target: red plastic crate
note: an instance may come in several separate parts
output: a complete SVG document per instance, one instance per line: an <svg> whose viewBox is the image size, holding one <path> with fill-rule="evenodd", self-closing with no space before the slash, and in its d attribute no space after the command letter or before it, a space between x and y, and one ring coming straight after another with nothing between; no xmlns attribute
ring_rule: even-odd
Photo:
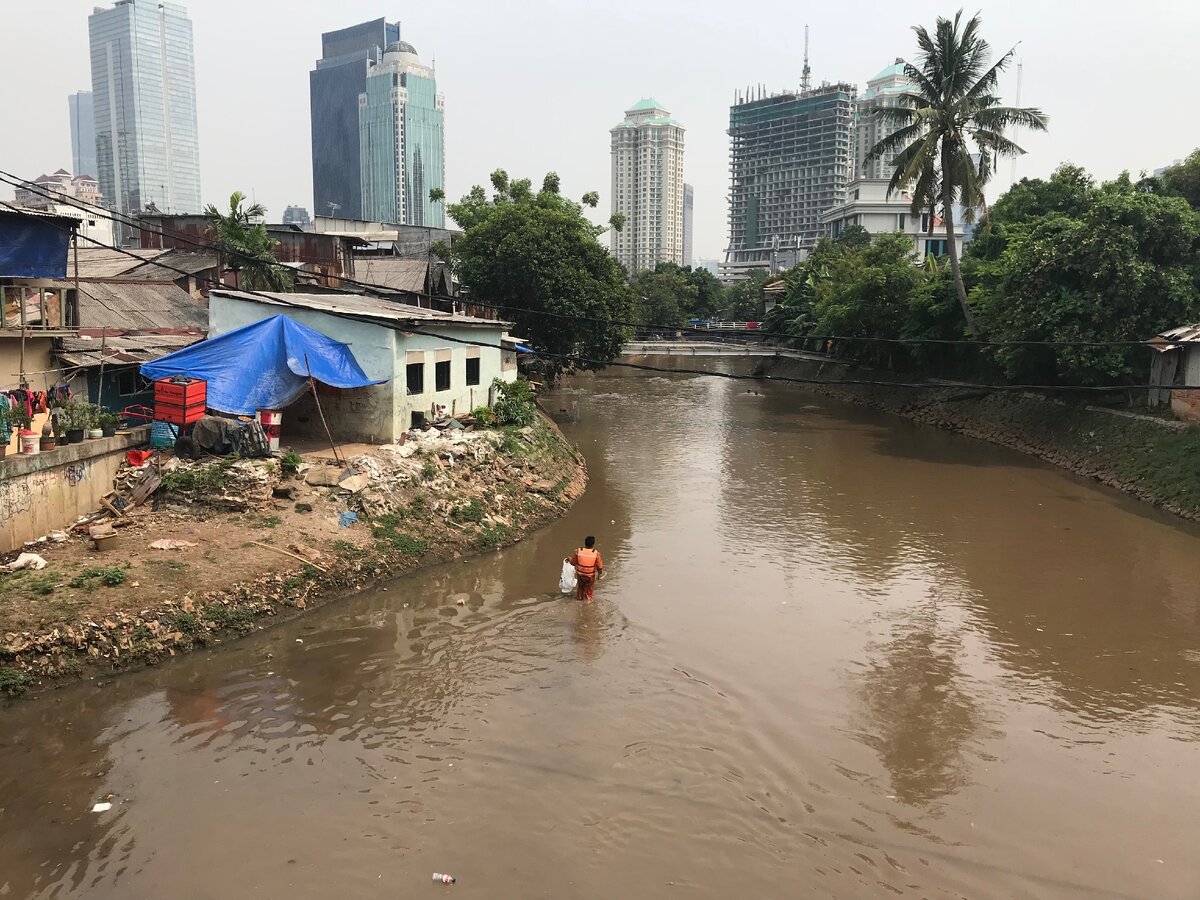
<svg viewBox="0 0 1200 900"><path fill-rule="evenodd" d="M206 381L199 379L164 379L155 382L155 419L178 425L186 425L198 420L206 413Z"/></svg>

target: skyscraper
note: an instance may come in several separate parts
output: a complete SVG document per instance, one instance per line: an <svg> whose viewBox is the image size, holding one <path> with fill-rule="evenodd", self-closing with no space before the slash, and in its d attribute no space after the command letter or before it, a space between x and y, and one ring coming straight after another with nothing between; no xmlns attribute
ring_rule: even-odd
<svg viewBox="0 0 1200 900"><path fill-rule="evenodd" d="M878 119L878 111L885 108L899 106L905 96L913 96L914 84L905 74L904 60L898 59L867 82L867 88L856 102L855 153L855 177L861 179L890 179L893 174L895 153L868 162L866 158L875 145L894 131L896 127Z"/></svg>
<svg viewBox="0 0 1200 900"><path fill-rule="evenodd" d="M682 222L682 265L691 267L693 259L694 196L694 189L692 185L685 183L683 187Z"/></svg>
<svg viewBox="0 0 1200 900"><path fill-rule="evenodd" d="M612 211L625 216L624 228L611 234L612 253L629 272L653 268L660 262L683 263L683 172L684 128L654 99L643 99L626 111L625 118L612 129Z"/></svg>
<svg viewBox="0 0 1200 900"><path fill-rule="evenodd" d="M89 18L97 173L101 191L114 210L133 215L150 208L166 213L197 213L202 210L200 180L192 28L183 5L155 0L118 0L111 9L96 8Z"/></svg>
<svg viewBox="0 0 1200 900"><path fill-rule="evenodd" d="M783 92L771 96L760 90L739 96L730 110L730 236L724 276L734 278L750 268L778 268L796 263L823 233L819 213L844 201L853 164L852 145L856 88L848 84L827 84L801 93Z"/></svg>
<svg viewBox="0 0 1200 900"><path fill-rule="evenodd" d="M358 102L362 209L362 218L373 221L444 227L444 202L429 199L430 189L444 189L444 100L437 92L434 70L422 64L412 45L399 40L387 47L380 62L368 66L365 89Z"/></svg>
<svg viewBox="0 0 1200 900"><path fill-rule="evenodd" d="M69 103L72 149L72 167L77 176L86 176L97 177L96 146L93 107L93 96L91 91L80 91L68 96Z"/></svg>
<svg viewBox="0 0 1200 900"><path fill-rule="evenodd" d="M310 117L311 121L314 215L359 218L363 216L362 199L359 114L360 96L365 92L368 66L381 61L384 49L400 39L400 25L381 18L322 35L322 56L310 72Z"/></svg>

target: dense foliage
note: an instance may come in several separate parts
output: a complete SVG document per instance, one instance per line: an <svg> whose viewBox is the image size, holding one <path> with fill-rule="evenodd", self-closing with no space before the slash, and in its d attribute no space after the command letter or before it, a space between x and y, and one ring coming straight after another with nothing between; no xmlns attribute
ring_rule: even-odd
<svg viewBox="0 0 1200 900"><path fill-rule="evenodd" d="M475 301L493 306L496 316L515 323L514 332L543 355L528 367L551 379L571 369L595 369L611 361L619 354L627 329L612 322L632 320L633 299L621 268L597 239L606 229L593 225L583 214L582 206L560 195L558 175L547 174L540 191L534 192L528 179L511 181L502 169L491 175L492 195L477 185L457 203L449 204L448 213L465 233L447 253L466 292ZM584 202L593 207L598 199L594 192L584 196Z"/></svg>
<svg viewBox="0 0 1200 900"><path fill-rule="evenodd" d="M1200 320L1200 213L1185 200L1182 176L1173 188L1149 189L1125 175L1100 186L1078 166L1063 165L1048 179L1023 179L992 205L989 221L965 253L962 274L981 328L996 345L957 347L946 345L898 345L882 341L835 341L831 352L874 364L931 375L989 377L1018 383L1106 385L1144 382L1150 361L1143 347L1013 346L1010 342L1141 342L1164 330ZM870 243L822 241L806 262L785 274L786 298L766 319L765 327L817 350L813 337L962 339L965 333L950 272L913 260L911 237L879 234Z"/></svg>

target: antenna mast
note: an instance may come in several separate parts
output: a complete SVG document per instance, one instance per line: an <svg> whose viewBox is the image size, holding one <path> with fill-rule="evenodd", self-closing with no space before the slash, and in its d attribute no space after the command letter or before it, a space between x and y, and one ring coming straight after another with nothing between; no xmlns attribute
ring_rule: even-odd
<svg viewBox="0 0 1200 900"><path fill-rule="evenodd" d="M1018 62L1017 71L1017 78L1015 104L1019 109L1021 101L1021 95L1023 76L1023 60ZM1017 178L1017 157L1015 154L1012 159L1011 170L1011 185L1015 185ZM1019 135L1019 127L1014 125L1013 132L1013 142L1016 143Z"/></svg>
<svg viewBox="0 0 1200 900"><path fill-rule="evenodd" d="M803 65L801 81L801 92L807 92L810 88L810 83L811 69L809 63L809 27L806 23L805 28Z"/></svg>

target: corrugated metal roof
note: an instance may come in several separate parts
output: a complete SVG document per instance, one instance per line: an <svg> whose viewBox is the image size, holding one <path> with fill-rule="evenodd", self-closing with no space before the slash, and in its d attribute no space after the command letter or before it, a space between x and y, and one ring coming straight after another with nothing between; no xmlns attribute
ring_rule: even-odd
<svg viewBox="0 0 1200 900"><path fill-rule="evenodd" d="M1160 351L1166 351L1176 349L1181 345L1200 341L1200 324L1183 326L1161 333L1147 342L1153 348Z"/></svg>
<svg viewBox="0 0 1200 900"><path fill-rule="evenodd" d="M204 333L194 332L190 334L151 335L114 335L103 338L63 338L54 354L63 364L78 367L92 367L104 364L110 366L141 364L161 357L204 339Z"/></svg>
<svg viewBox="0 0 1200 900"><path fill-rule="evenodd" d="M490 319L482 319L412 306L384 299L357 294L315 294L256 292L252 294L243 292L222 290L212 292L213 296L223 296L242 301L307 309L364 319L371 319L420 325L454 324L468 326L508 327L511 323Z"/></svg>
<svg viewBox="0 0 1200 900"><path fill-rule="evenodd" d="M421 293L425 291L429 267L428 260L396 257L366 256L355 255L354 260L355 280L393 290L412 293Z"/></svg>
<svg viewBox="0 0 1200 900"><path fill-rule="evenodd" d="M217 267L217 253L195 252L176 250L170 250L153 257L151 261L139 264L122 275L122 277L133 279L172 280L181 277L179 269L189 274L194 274Z"/></svg>
<svg viewBox="0 0 1200 900"><path fill-rule="evenodd" d="M173 283L154 283L142 281L103 282L80 280L78 298L80 327L87 328L111 327L131 330L142 329L191 329L204 332L208 331L208 312L205 306ZM75 287L73 282L63 281L54 284L68 288Z"/></svg>
<svg viewBox="0 0 1200 900"><path fill-rule="evenodd" d="M132 249L124 252L105 248L91 248L79 247L78 252L79 275L81 279L100 278L115 278L143 265L143 261L162 254L162 249ZM74 274L74 253L68 256L68 273ZM134 254L137 258L130 257L129 253Z"/></svg>

